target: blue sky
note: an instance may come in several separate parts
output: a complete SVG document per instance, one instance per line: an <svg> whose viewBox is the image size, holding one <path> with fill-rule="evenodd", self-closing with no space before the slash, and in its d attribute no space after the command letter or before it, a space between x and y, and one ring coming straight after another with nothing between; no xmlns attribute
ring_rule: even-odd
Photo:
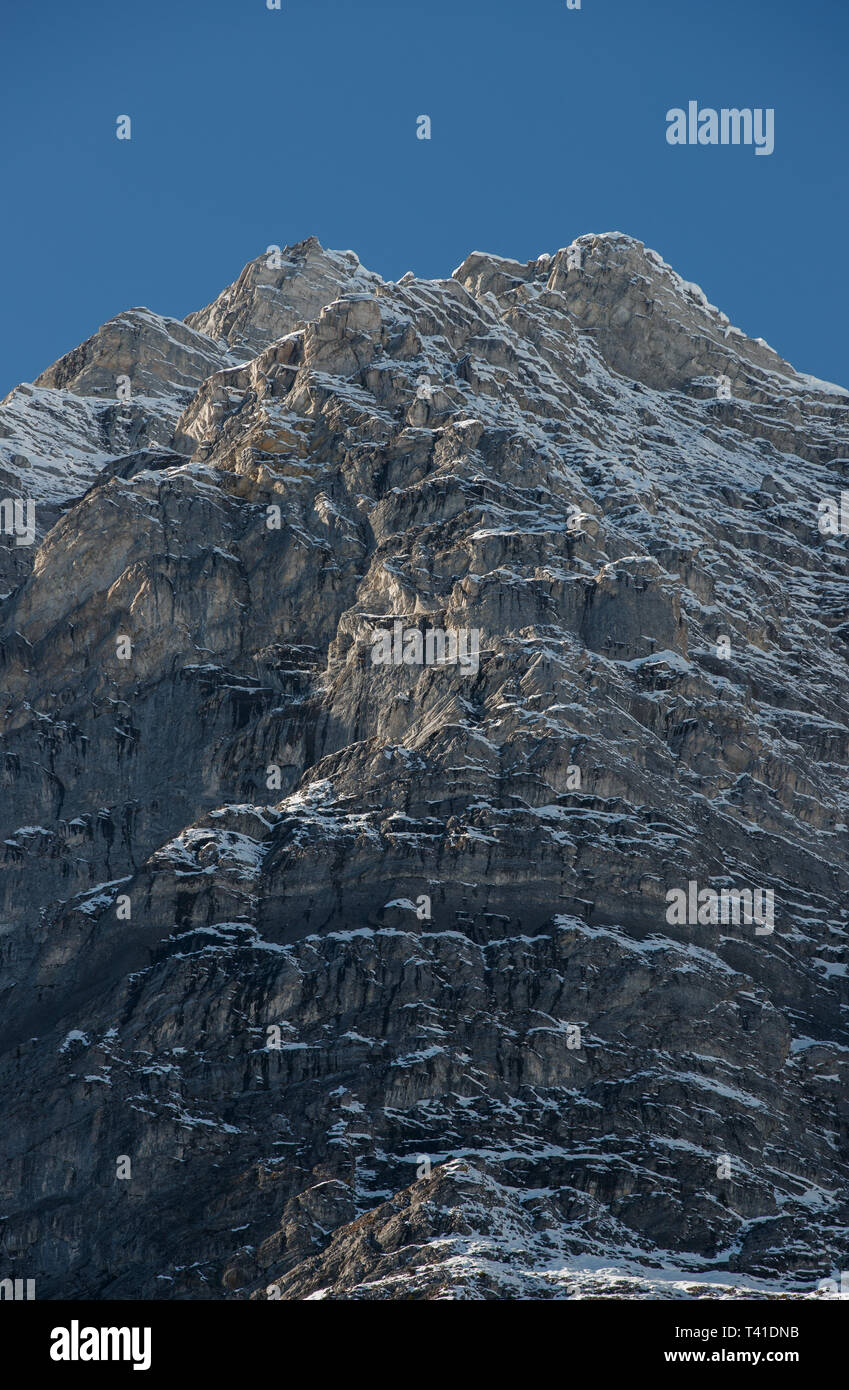
<svg viewBox="0 0 849 1390"><path fill-rule="evenodd" d="M94 0L39 0L6 8L0 60L0 142L5 214L0 222L5 328L0 345L0 393L33 376L123 308L141 304L180 317L206 303L264 248L316 234L325 246L356 250L363 263L387 277L448 275L473 248L526 259L568 244L582 232L621 230L646 241L749 334L763 337L800 369L849 386L849 290L846 271L849 8L845 0L584 0L578 12L561 0L393 0L282 0L281 11L269 11L264 0ZM666 112L693 99L708 107L774 107L776 152L763 158L747 147L672 147L666 143ZM132 140L116 140L116 117L132 116ZM432 141L415 138L420 113L432 117Z"/></svg>

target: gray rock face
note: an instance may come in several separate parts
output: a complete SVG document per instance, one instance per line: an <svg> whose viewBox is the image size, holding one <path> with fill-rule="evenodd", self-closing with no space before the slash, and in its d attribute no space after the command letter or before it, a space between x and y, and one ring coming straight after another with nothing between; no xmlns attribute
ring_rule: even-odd
<svg viewBox="0 0 849 1390"><path fill-rule="evenodd" d="M210 372L230 362L228 352L178 320L165 318L144 308L134 308L108 322L90 339L66 355L36 379L36 385L72 391L75 395L116 397L116 382L120 376L127 377L131 393L153 397L172 396L181 391L193 392Z"/></svg>
<svg viewBox="0 0 849 1390"><path fill-rule="evenodd" d="M39 1297L298 1298L702 1297L711 1289L806 1296L849 1259L847 1119L847 537L820 530L820 503L849 486L849 392L798 374L760 341L750 341L640 243L614 233L524 265L475 252L449 280L388 283L312 240L249 264L235 285L184 325L132 310L47 372L15 408L23 429L49 409L92 445L85 472L58 472L52 523L0 607L3 778L0 1073L7 1102L2 1164L6 1275L37 1278ZM94 448L110 381L118 366L144 385L137 436Z"/></svg>

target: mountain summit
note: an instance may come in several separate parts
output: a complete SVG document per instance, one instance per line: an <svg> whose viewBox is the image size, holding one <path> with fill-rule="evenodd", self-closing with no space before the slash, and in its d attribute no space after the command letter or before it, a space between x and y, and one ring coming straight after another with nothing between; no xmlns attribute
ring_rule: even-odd
<svg viewBox="0 0 849 1390"><path fill-rule="evenodd" d="M449 279L388 282L312 239L259 256L211 305L180 322L138 307L121 314L0 405L0 493L35 506L37 545L17 545L8 524L0 548L3 785L0 1056L5 1277L35 1278L39 1298L312 1299L815 1296L818 1282L849 1264L847 942L849 863L847 537L832 520L849 488L849 391L798 373L762 340L749 338L641 242L613 232L524 263L474 251Z"/></svg>

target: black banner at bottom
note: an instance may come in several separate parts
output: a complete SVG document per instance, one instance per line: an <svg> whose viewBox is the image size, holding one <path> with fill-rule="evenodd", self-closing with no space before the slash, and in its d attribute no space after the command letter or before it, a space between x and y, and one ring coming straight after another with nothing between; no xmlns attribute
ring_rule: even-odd
<svg viewBox="0 0 849 1390"><path fill-rule="evenodd" d="M487 1354L527 1356L526 1373L537 1373L541 1350L549 1356L569 1338L569 1360L580 1350L596 1375L619 1371L673 1374L685 1382L691 1370L744 1365L758 1377L789 1368L809 1378L840 1365L849 1311L849 1300L839 1297L815 1300L708 1300L702 1301L574 1300L514 1304L493 1323L483 1307L468 1303L428 1316L361 1301L346 1310L281 1302L1 1302L0 1315L5 1367L18 1363L49 1383L75 1383L130 1373L139 1384L164 1384L182 1373L209 1375L217 1383L231 1372L241 1378L266 1375L274 1365L288 1379L309 1350L324 1376L337 1364L348 1369L368 1349L371 1339L399 1333L423 1339L407 1345L413 1364L405 1369L393 1351L394 1375L446 1375L449 1363L456 1377L460 1347L479 1372Z"/></svg>

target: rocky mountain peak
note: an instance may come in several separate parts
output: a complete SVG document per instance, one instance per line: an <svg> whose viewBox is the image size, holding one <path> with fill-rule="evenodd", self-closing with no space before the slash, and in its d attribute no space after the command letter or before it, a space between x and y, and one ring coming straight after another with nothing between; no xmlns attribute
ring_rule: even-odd
<svg viewBox="0 0 849 1390"><path fill-rule="evenodd" d="M325 251L314 236L292 246L269 247L265 254L248 263L239 277L206 308L188 316L185 323L215 340L224 343L239 356L252 357L305 321L316 318L324 305L343 292L373 289L380 283L379 277L363 269L354 252Z"/></svg>
<svg viewBox="0 0 849 1390"><path fill-rule="evenodd" d="M797 373L759 340L746 337L639 241L609 233L524 263L475 252L447 279L386 281L312 239L258 256L212 304L182 322L131 309L2 404L0 462L10 497L37 499L33 545L7 538L0 618L2 883L0 1068L10 1101L3 1140L8 1258L38 1275L41 1296L215 1298L569 1297L588 1292L816 1296L816 1282L847 1262L846 1133L849 687L845 533L820 524L849 478L849 393ZM110 396L111 375L130 378L129 397Z"/></svg>

